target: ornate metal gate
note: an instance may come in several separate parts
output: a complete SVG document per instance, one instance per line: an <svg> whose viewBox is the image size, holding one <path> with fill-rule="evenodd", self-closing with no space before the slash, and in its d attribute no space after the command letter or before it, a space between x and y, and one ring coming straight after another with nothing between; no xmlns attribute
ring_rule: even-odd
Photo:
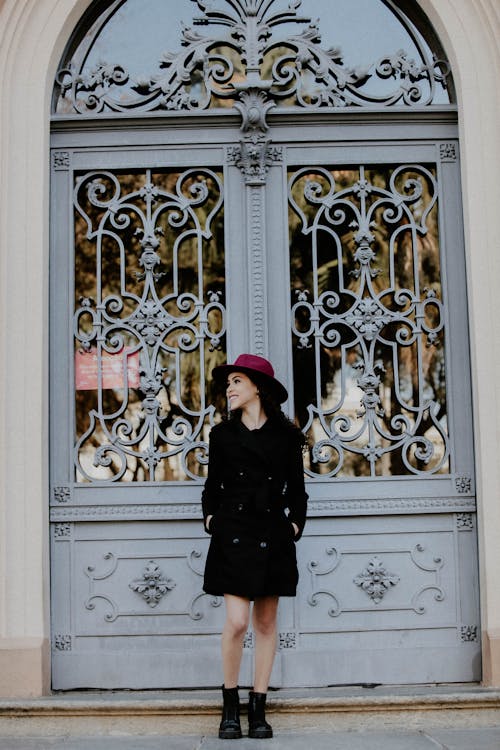
<svg viewBox="0 0 500 750"><path fill-rule="evenodd" d="M223 621L222 601L202 594L201 583L206 547L199 504L209 429L223 406L210 384L211 367L244 350L270 355L291 394L289 408L310 439L306 465L310 498L307 532L299 547L299 597L281 603L279 652L272 680L276 686L476 680L480 677L475 513L465 271L462 242L456 119L449 68L429 30L426 39L396 2L380 2L370 22L404 33L409 49L383 55L373 67L347 66L338 48L322 46L318 26L299 14L300 3L222 0L213 7L196 0L206 34L184 27L181 52L164 54L157 74L146 77L98 54L123 47L123 29L136 30L140 3L96 3L56 77L52 139L51 498L54 687L61 689L80 687L181 687L220 684L218 635ZM243 682L251 682L252 633L247 634ZM191 4L175 3L168 10L185 16ZM164 3L151 11L150 24L167 11Z"/></svg>

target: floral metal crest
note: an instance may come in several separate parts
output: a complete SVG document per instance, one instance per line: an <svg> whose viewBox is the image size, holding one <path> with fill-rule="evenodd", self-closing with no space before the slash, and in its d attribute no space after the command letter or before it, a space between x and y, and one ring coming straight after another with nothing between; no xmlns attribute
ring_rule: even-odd
<svg viewBox="0 0 500 750"><path fill-rule="evenodd" d="M372 600L375 604L379 604L391 586L395 586L399 582L400 578L398 575L388 572L382 560L375 554L365 568L360 574L355 577L353 582L361 588Z"/></svg>
<svg viewBox="0 0 500 750"><path fill-rule="evenodd" d="M143 571L141 579L132 581L129 585L130 588L140 594L151 608L156 607L163 597L176 586L175 582L169 578L165 578L161 570L155 561L150 560Z"/></svg>
<svg viewBox="0 0 500 750"><path fill-rule="evenodd" d="M268 108L280 104L307 108L330 107L340 108L356 106L428 105L433 103L437 86L446 88L450 70L448 63L430 54L409 21L403 17L403 22L418 51L419 60L413 59L408 51L401 49L388 54L370 64L349 66L339 47L322 48L319 22L298 14L302 0L290 0L285 8L277 8L276 0L193 0L203 15L193 18L193 26L183 26L181 33L181 51L165 52L159 61L159 69L148 76L134 77L121 61L101 61L86 69L71 61L58 71L56 79L59 94L56 112L85 114L177 110L204 110L209 108L234 106L242 111L244 129L262 128ZM377 95L365 85L374 80L386 82L394 78L394 88ZM285 23L304 27L298 34L279 36L275 30ZM248 91L263 93L250 113ZM401 18L401 14L391 1L387 0L388 7ZM196 27L209 27L212 34L202 34Z"/></svg>

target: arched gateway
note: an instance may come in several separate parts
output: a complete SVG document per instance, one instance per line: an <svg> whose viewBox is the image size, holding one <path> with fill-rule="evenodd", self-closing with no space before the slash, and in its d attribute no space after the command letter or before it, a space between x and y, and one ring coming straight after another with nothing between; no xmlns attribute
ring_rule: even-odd
<svg viewBox="0 0 500 750"><path fill-rule="evenodd" d="M245 350L271 356L291 395L288 409L308 434L309 522L298 550L301 576L298 599L281 601L279 653L271 683L276 686L467 681L480 679L480 659L474 473L465 272L462 232L456 111L451 70L429 24L412 3L383 0L296 0L149 0L94 2L69 43L57 73L52 115L51 418L52 635L54 688L217 686L222 602L201 592L206 539L202 530L199 499L206 465L207 436L221 406L209 383L211 367Z"/></svg>

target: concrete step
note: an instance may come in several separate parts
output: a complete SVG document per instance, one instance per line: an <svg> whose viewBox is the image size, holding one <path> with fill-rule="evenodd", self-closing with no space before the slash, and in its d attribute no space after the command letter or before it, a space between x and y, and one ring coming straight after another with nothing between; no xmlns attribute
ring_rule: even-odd
<svg viewBox="0 0 500 750"><path fill-rule="evenodd" d="M446 729L462 729L500 727L500 690L467 684L463 685L373 687L343 687L316 689L286 689L270 691L268 698L268 714L276 731L315 731L319 732L385 730L421 730L431 727ZM155 735L216 735L220 716L220 690L169 691L88 691L61 693L34 699L0 699L0 737L45 737L98 735L102 736ZM244 710L248 691L240 691Z"/></svg>

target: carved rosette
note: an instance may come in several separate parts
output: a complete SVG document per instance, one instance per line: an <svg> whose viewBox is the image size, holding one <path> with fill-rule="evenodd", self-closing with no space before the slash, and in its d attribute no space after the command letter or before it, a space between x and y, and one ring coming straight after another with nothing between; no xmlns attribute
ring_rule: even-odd
<svg viewBox="0 0 500 750"><path fill-rule="evenodd" d="M457 492L461 494L466 494L472 492L472 480L470 476L459 476L455 478L455 484Z"/></svg>
<svg viewBox="0 0 500 750"><path fill-rule="evenodd" d="M391 573L386 569L382 560L376 554L370 561L365 569L358 575L354 578L353 582L363 590L375 604L379 604L382 600L390 588L398 583L400 579L398 575Z"/></svg>
<svg viewBox="0 0 500 750"><path fill-rule="evenodd" d="M67 652L72 650L72 639L71 635L63 634L56 634L53 638L53 648L58 651L63 651Z"/></svg>
<svg viewBox="0 0 500 750"><path fill-rule="evenodd" d="M281 650L296 649L298 644L297 643L298 640L296 631L285 631L279 633L279 649Z"/></svg>
<svg viewBox="0 0 500 750"><path fill-rule="evenodd" d="M441 143L439 147L440 160L443 162L456 162L457 158L457 144L453 142L449 143Z"/></svg>
<svg viewBox="0 0 500 750"><path fill-rule="evenodd" d="M62 540L63 539L67 539L71 537L72 528L72 524L68 522L61 523L56 523L54 526L54 537L56 541Z"/></svg>
<svg viewBox="0 0 500 750"><path fill-rule="evenodd" d="M69 152L63 151L55 151L53 154L53 166L55 171L69 171L71 164L71 156Z"/></svg>
<svg viewBox="0 0 500 750"><path fill-rule="evenodd" d="M455 517L456 519L456 526L459 531L472 531L474 527L473 519L472 517L472 513L457 513Z"/></svg>
<svg viewBox="0 0 500 750"><path fill-rule="evenodd" d="M60 503L67 503L71 501L71 488L67 486L54 486L52 494L55 502Z"/></svg>
<svg viewBox="0 0 500 750"><path fill-rule="evenodd" d="M142 579L132 581L129 585L131 589L141 595L151 608L155 608L164 596L176 586L175 582L171 579L164 576L158 565L155 561L151 560L147 564L142 574Z"/></svg>
<svg viewBox="0 0 500 750"><path fill-rule="evenodd" d="M478 642L478 625L462 625L460 629L460 635L461 641L465 643L470 642Z"/></svg>

